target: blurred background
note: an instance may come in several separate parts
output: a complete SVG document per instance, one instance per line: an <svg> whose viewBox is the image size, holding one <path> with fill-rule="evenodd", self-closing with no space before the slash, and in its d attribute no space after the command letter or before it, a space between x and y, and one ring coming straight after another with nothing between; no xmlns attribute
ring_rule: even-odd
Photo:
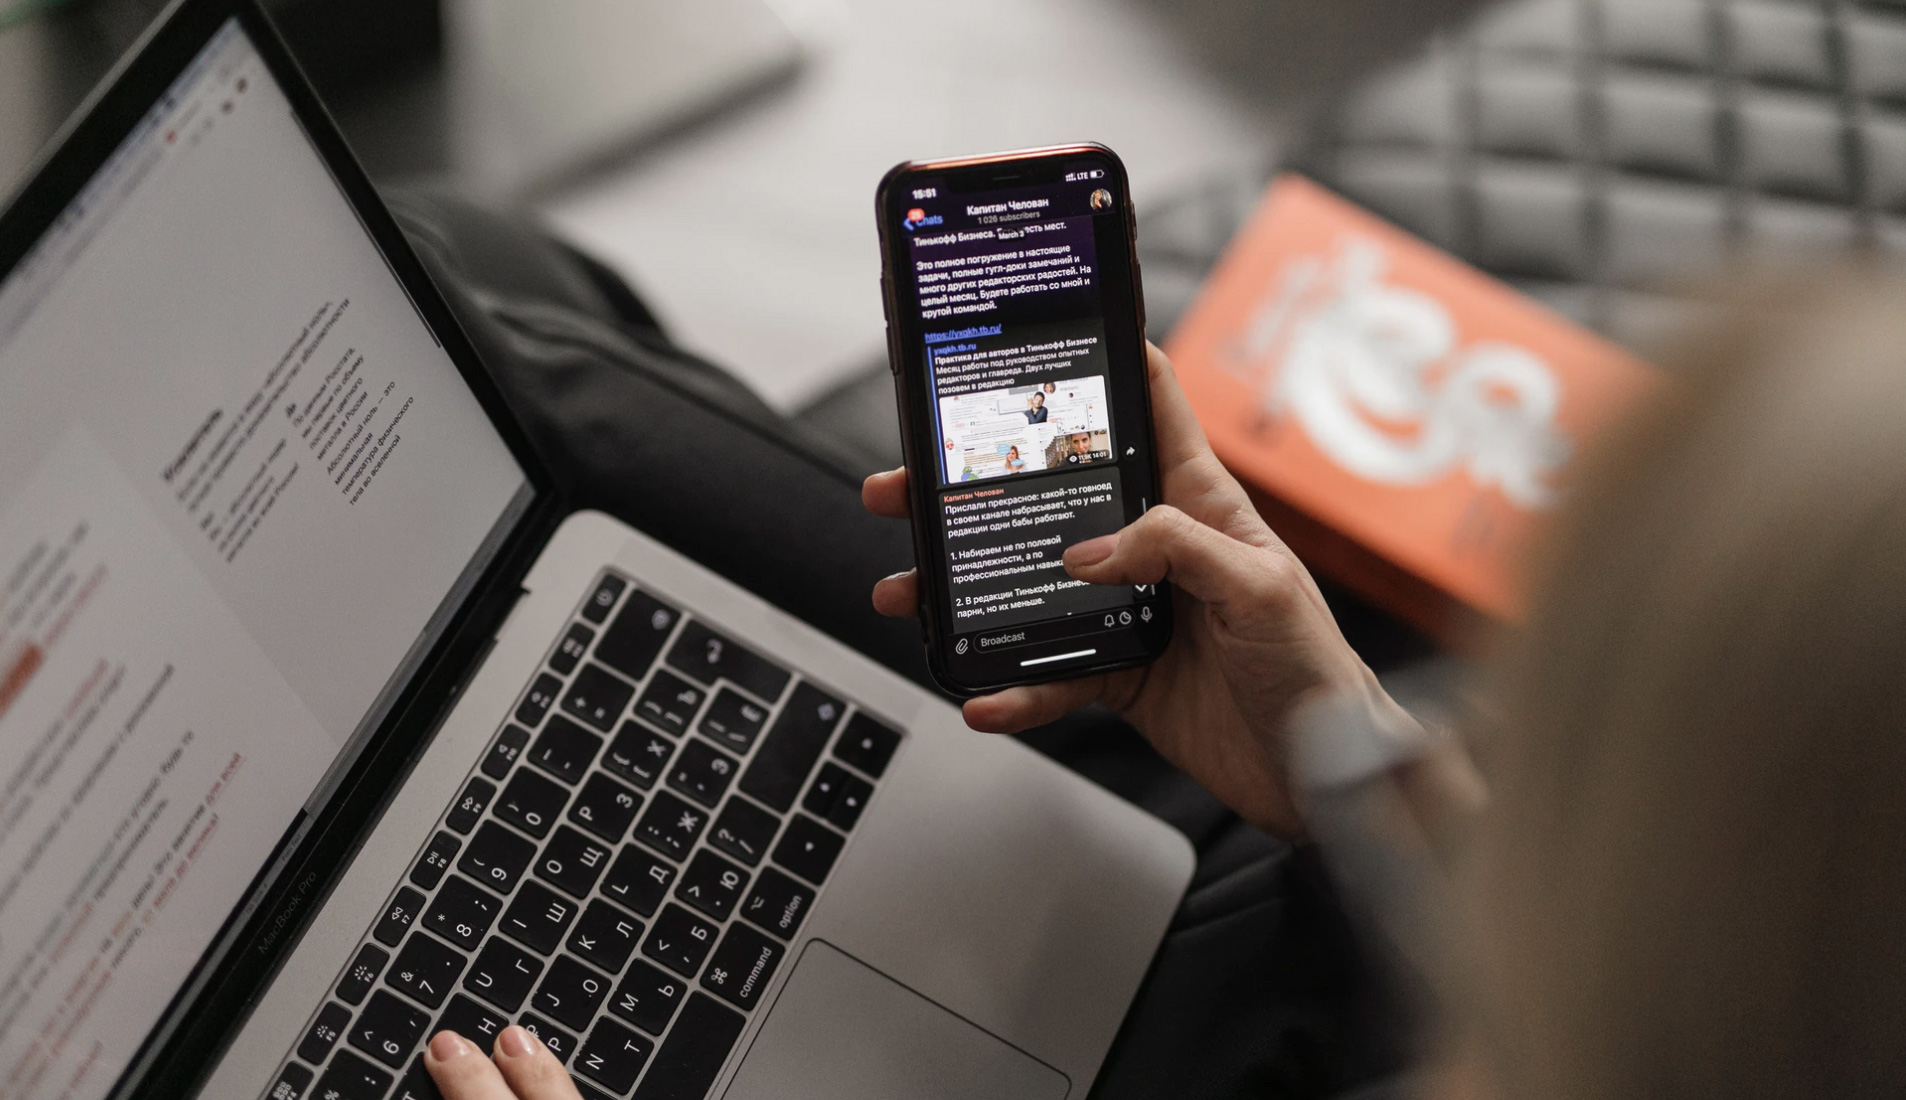
<svg viewBox="0 0 1906 1100"><path fill-rule="evenodd" d="M1470 5L1451 0L560 0L267 0L267 6L380 185L432 178L530 209L564 236L610 263L653 303L678 340L735 371L783 413L812 409L885 362L871 203L877 179L898 160L1085 139L1110 143L1131 165L1136 200L1163 247L1168 212L1192 206L1175 246L1191 263L1147 262L1154 319L1169 322L1267 174L1295 120L1324 95L1387 57L1400 56ZM160 9L159 0L0 0L0 188L9 189L39 147Z"/></svg>
<svg viewBox="0 0 1906 1100"><path fill-rule="evenodd" d="M625 276L679 343L734 373L766 401L872 471L900 461L884 344L871 198L880 175L902 160L1091 139L1118 149L1131 170L1152 338L1163 341L1274 172L1293 168L1649 360L1707 312L1692 288L1760 268L1871 254L1906 258L1906 0L556 0L263 0L377 183L444 185L521 211ZM161 9L161 0L0 0L0 189L9 189L90 88ZM1426 640L1376 613L1350 631L1375 666L1428 652Z"/></svg>

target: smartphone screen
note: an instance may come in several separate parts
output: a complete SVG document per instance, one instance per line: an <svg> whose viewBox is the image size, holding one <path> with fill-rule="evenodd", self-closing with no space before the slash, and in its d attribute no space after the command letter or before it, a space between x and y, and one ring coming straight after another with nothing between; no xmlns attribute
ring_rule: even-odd
<svg viewBox="0 0 1906 1100"><path fill-rule="evenodd" d="M881 211L891 352L896 367L908 453L930 663L946 687L965 694L1143 663L1160 652L1170 636L1169 603L1156 588L1094 586L1070 578L1060 560L1067 546L1123 528L1157 499L1140 292L1125 174L1116 157L1100 147L1083 146L981 161L914 164L895 169L881 189Z"/></svg>

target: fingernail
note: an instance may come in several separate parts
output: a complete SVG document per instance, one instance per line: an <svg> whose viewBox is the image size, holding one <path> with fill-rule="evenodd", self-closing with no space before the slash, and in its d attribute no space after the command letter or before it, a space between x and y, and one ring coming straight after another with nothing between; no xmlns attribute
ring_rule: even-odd
<svg viewBox="0 0 1906 1100"><path fill-rule="evenodd" d="M887 581L897 581L905 578L913 571L909 570L904 570L889 575L883 579Z"/></svg>
<svg viewBox="0 0 1906 1100"><path fill-rule="evenodd" d="M1064 551L1063 562L1068 569L1093 566L1107 560L1114 552L1118 543L1118 535L1114 534L1098 537L1075 545Z"/></svg>
<svg viewBox="0 0 1906 1100"><path fill-rule="evenodd" d="M453 1032L445 1030L437 1034L429 1043L429 1051L432 1058L439 1062L445 1062L462 1056L472 1048Z"/></svg>
<svg viewBox="0 0 1906 1100"><path fill-rule="evenodd" d="M498 1044L509 1057L516 1058L526 1057L534 1054L536 1040L523 1027L512 1025L504 1030L499 1037Z"/></svg>

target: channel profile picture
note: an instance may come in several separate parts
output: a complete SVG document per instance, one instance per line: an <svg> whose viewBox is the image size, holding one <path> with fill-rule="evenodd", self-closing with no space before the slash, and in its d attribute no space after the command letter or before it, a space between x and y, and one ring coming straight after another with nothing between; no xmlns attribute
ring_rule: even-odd
<svg viewBox="0 0 1906 1100"><path fill-rule="evenodd" d="M1113 205L1113 196L1109 190L1101 188L1092 192L1089 199L1091 209L1096 212L1101 212L1111 209Z"/></svg>

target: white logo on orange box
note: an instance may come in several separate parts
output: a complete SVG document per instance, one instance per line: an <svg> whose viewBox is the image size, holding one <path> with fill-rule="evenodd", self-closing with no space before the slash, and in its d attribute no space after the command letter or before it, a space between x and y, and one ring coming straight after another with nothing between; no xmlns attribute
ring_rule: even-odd
<svg viewBox="0 0 1906 1100"><path fill-rule="evenodd" d="M1336 258L1303 257L1287 265L1282 282L1256 311L1237 363L1262 390L1262 401L1269 414L1295 416L1319 450L1347 471L1376 483L1400 486L1427 485L1462 469L1481 486L1495 486L1517 506L1536 510L1554 503L1550 476L1565 462L1572 448L1555 423L1562 388L1548 362L1520 345L1484 340L1459 348L1449 309L1428 293L1383 282L1390 262L1382 246L1365 238L1345 237Z"/></svg>

